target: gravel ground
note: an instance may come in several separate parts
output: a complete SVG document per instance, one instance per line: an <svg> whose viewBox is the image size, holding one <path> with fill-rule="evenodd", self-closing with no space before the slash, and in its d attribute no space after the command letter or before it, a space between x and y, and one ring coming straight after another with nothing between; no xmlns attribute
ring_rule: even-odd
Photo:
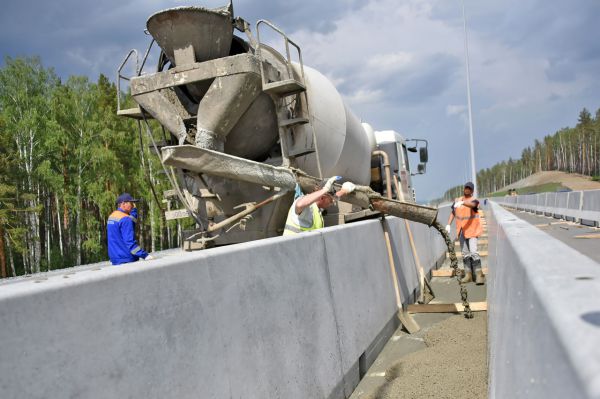
<svg viewBox="0 0 600 399"><path fill-rule="evenodd" d="M427 332L424 337L426 348L403 357L385 372L386 383L373 394L365 397L371 399L390 399L394 398L411 399L435 398L470 399L487 398L487 312L476 312L473 320L467 320L461 315L456 315L432 326Z"/></svg>

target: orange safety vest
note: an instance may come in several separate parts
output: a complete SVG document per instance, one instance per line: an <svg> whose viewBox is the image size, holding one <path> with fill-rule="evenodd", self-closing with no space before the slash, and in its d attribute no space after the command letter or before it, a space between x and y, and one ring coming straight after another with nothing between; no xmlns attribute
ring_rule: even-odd
<svg viewBox="0 0 600 399"><path fill-rule="evenodd" d="M465 206L461 206L454 209L454 214L456 222L456 227L457 235L460 235L460 231L462 230L465 238L470 238L479 237L482 233L482 227L480 221L480 217L479 213L472 208ZM462 201L466 198L462 197L456 200L458 201ZM471 201L473 198L471 196Z"/></svg>

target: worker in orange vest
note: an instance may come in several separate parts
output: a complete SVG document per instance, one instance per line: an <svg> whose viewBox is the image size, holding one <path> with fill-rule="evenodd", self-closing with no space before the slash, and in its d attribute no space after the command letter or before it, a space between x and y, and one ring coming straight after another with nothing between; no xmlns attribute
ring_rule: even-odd
<svg viewBox="0 0 600 399"><path fill-rule="evenodd" d="M474 275L477 286L485 283L485 279L483 275L480 256L477 249L477 242L482 233L482 226L480 221L479 206L479 200L473 196L474 186L472 182L467 182L464 186L464 196L456 198L452 206L452 211L449 217L446 231L450 233L450 225L454 219L456 223L457 236L459 237L464 267L464 276L461 280L462 283L472 282Z"/></svg>

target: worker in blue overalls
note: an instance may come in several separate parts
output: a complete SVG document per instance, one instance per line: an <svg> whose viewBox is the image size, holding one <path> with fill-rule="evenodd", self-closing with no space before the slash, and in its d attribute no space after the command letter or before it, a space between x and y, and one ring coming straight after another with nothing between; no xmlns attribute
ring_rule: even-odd
<svg viewBox="0 0 600 399"><path fill-rule="evenodd" d="M128 193L123 193L117 199L116 203L117 209L109 216L107 224L108 252L110 260L113 265L117 265L130 262L134 262L140 259L145 260L155 259L141 248L138 244L135 238L135 227L137 212L135 205L139 200L135 199Z"/></svg>

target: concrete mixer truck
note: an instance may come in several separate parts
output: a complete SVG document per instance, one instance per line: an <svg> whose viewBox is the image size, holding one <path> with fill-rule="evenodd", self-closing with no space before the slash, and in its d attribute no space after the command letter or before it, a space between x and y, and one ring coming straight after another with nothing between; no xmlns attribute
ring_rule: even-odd
<svg viewBox="0 0 600 399"><path fill-rule="evenodd" d="M172 169L168 173L174 188L170 193L177 196L186 209L168 213L167 218L194 217L197 229L187 232L184 248L189 249L234 243L281 235L296 184L308 191L320 178L338 175L359 185L359 189L325 217L326 226L367 217L377 212L390 213L431 225L437 213L436 209L415 205L408 152L418 152L420 159L417 173L425 173L427 158L427 142L423 140L406 140L396 131L375 131L368 123L362 123L345 104L332 83L318 71L303 64L301 48L271 22L259 19L253 34L248 23L240 17L234 17L232 4L221 8L181 7L159 11L148 18L146 32L153 38L134 76L123 76L124 66L138 55L132 49L118 69L118 96L121 97L121 80L127 79L132 97L139 106L123 110L119 100L117 114L144 122L164 166ZM146 73L143 69L154 42L161 48L156 72ZM157 144L152 137L150 119L156 120L168 133L168 139ZM285 50L283 54L260 39L267 32L278 36Z"/></svg>

